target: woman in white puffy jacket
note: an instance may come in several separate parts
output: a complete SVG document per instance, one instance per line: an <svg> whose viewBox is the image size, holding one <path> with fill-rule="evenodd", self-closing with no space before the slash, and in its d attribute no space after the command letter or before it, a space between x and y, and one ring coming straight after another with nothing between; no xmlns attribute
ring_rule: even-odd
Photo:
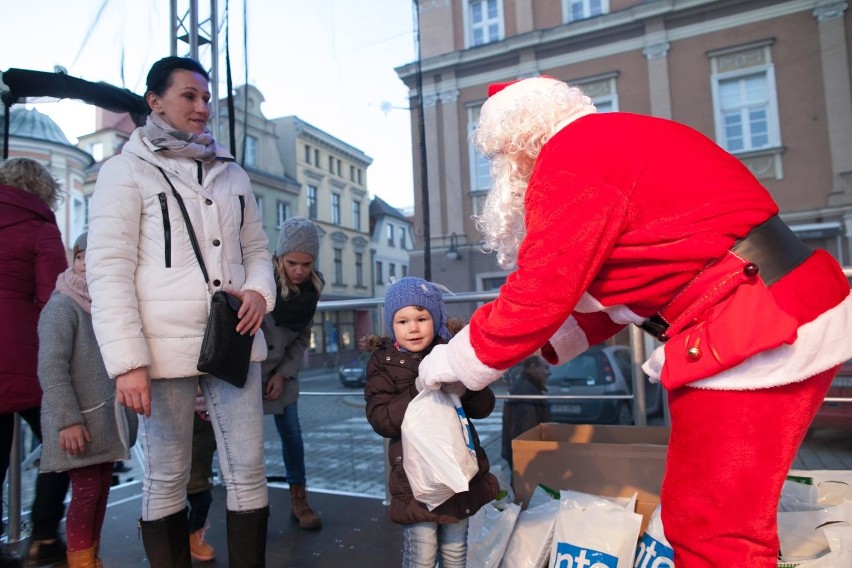
<svg viewBox="0 0 852 568"><path fill-rule="evenodd" d="M192 59L170 56L155 63L148 74L146 100L151 112L145 125L136 129L120 154L108 160L100 170L90 209L89 246L86 259L94 328L109 376L116 378L117 400L142 415L139 432L147 454L140 525L146 553L152 567L190 567L189 538L185 501L190 468L194 401L197 385L204 394L217 439L220 467L226 484L229 559L231 566L264 566L268 502L264 463L260 364L267 352L260 327L264 314L273 309L275 290L268 244L248 176L206 130L210 111L209 75ZM212 293L222 289L242 301L238 331L255 335L248 379L243 389L196 370ZM193 229L210 279L206 283L188 235ZM183 202L192 225L186 224L179 201Z"/></svg>

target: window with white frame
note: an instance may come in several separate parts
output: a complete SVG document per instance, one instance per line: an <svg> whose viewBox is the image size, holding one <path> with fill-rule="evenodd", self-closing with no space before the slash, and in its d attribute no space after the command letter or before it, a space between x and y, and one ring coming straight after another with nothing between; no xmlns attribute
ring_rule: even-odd
<svg viewBox="0 0 852 568"><path fill-rule="evenodd" d="M407 248L407 237L406 239L407 228L405 227L400 227L399 234L399 238L400 248L404 250L408 249Z"/></svg>
<svg viewBox="0 0 852 568"><path fill-rule="evenodd" d="M502 0L467 0L466 16L467 20L467 46L471 47L502 40L503 33Z"/></svg>
<svg viewBox="0 0 852 568"><path fill-rule="evenodd" d="M361 231L361 202L356 200L352 202L352 210L353 228L357 231Z"/></svg>
<svg viewBox="0 0 852 568"><path fill-rule="evenodd" d="M281 227L284 223L290 216L290 204L286 202L278 200L277 203L277 227Z"/></svg>
<svg viewBox="0 0 852 568"><path fill-rule="evenodd" d="M473 217L477 217L483 214L486 199L487 197L487 192L471 192L472 208Z"/></svg>
<svg viewBox="0 0 852 568"><path fill-rule="evenodd" d="M307 190L306 196L307 200L307 207L308 217L312 219L317 219L317 196L318 188L312 185L308 185Z"/></svg>
<svg viewBox="0 0 852 568"><path fill-rule="evenodd" d="M245 146L244 165L252 167L257 165L257 147L258 141L256 137L248 135L245 138Z"/></svg>
<svg viewBox="0 0 852 568"><path fill-rule="evenodd" d="M88 225L87 202L86 197L75 192L72 196L71 201L71 215L70 234L75 237L86 230Z"/></svg>
<svg viewBox="0 0 852 568"><path fill-rule="evenodd" d="M388 266L388 275L389 281L391 281L396 278L396 264L394 263L389 263Z"/></svg>
<svg viewBox="0 0 852 568"><path fill-rule="evenodd" d="M382 261L376 261L375 266L375 281L378 286L384 284L383 265Z"/></svg>
<svg viewBox="0 0 852 568"><path fill-rule="evenodd" d="M333 261L334 271L334 284L343 284L343 250L334 248L334 257Z"/></svg>
<svg viewBox="0 0 852 568"><path fill-rule="evenodd" d="M564 20L567 23L585 19L604 14L609 13L609 0L562 0Z"/></svg>
<svg viewBox="0 0 852 568"><path fill-rule="evenodd" d="M92 156L94 158L95 162L99 162L104 159L104 144L101 142L95 142L89 145L89 152Z"/></svg>
<svg viewBox="0 0 852 568"><path fill-rule="evenodd" d="M576 81L571 83L580 88L592 101L598 112L602 113L619 111L617 85L616 81L617 77L617 73L611 73L605 75Z"/></svg>
<svg viewBox="0 0 852 568"><path fill-rule="evenodd" d="M738 153L781 147L780 130L771 47L771 40L760 44L734 50L718 50L709 54L711 58L713 100L717 143L729 152Z"/></svg>
<svg viewBox="0 0 852 568"><path fill-rule="evenodd" d="M340 195L332 192L331 199L331 211L332 223L336 225L341 225L341 206Z"/></svg>
<svg viewBox="0 0 852 568"><path fill-rule="evenodd" d="M395 229L393 224L388 223L386 226L387 242L388 246L395 246L394 241L394 233Z"/></svg>
<svg viewBox="0 0 852 568"><path fill-rule="evenodd" d="M477 150L472 141L472 134L477 126L481 107L477 106L468 108L468 146L470 178L471 182L470 192L475 195L479 193L487 193L491 186L492 182L490 171L490 161Z"/></svg>
<svg viewBox="0 0 852 568"><path fill-rule="evenodd" d="M262 221L264 217L263 196L261 195L255 194L256 203L258 208L259 217ZM265 225L265 221L263 224Z"/></svg>
<svg viewBox="0 0 852 568"><path fill-rule="evenodd" d="M356 286L360 287L364 285L363 276L363 253L355 252L355 266Z"/></svg>

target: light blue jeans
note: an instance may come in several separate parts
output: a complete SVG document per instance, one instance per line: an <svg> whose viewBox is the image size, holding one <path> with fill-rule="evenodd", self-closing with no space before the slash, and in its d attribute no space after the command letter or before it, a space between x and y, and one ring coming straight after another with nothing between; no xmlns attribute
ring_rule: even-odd
<svg viewBox="0 0 852 568"><path fill-rule="evenodd" d="M186 487L189 479L192 451L192 437L196 387L200 385L205 398L216 438L220 467L227 493L227 509L234 511L249 511L267 507L268 496L263 447L263 413L261 392L260 363L252 363L249 368L248 380L242 389L208 375L151 381L151 416L140 421L140 437L146 452L145 475L143 484L142 519L148 521L160 519L183 510L186 506Z"/></svg>
<svg viewBox="0 0 852 568"><path fill-rule="evenodd" d="M402 568L434 568L440 552L440 568L465 568L467 551L468 519L463 519L457 524L441 524L426 522L404 525L403 532L404 543Z"/></svg>

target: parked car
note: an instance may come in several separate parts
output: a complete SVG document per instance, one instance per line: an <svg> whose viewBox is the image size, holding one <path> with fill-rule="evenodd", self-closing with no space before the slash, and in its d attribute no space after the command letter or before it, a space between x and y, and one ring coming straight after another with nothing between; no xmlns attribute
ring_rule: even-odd
<svg viewBox="0 0 852 568"><path fill-rule="evenodd" d="M824 401L818 410L811 424L811 429L827 428L852 429L852 402L832 402ZM837 375L833 380L825 398L852 398L852 358L842 365Z"/></svg>
<svg viewBox="0 0 852 568"><path fill-rule="evenodd" d="M339 378L343 387L364 387L366 383L366 368L370 355L369 353L359 353L356 357L349 361L340 365L338 369Z"/></svg>
<svg viewBox="0 0 852 568"><path fill-rule="evenodd" d="M632 365L630 348L624 346L596 345L566 363L552 367L548 383L548 395L607 395L632 394ZM604 424L633 424L633 401L628 399L550 399L549 404L552 420L556 422ZM648 415L657 415L663 411L663 391L660 383L651 383L645 376L646 410Z"/></svg>

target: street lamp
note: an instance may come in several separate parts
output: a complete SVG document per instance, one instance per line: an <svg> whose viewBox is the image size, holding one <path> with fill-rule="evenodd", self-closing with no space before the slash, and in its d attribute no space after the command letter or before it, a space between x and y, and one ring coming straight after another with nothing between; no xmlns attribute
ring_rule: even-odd
<svg viewBox="0 0 852 568"><path fill-rule="evenodd" d="M451 260L460 260L462 257L460 252L458 248L458 240L457 236L455 232L453 232L450 237L450 244L448 249L446 253L447 258Z"/></svg>

